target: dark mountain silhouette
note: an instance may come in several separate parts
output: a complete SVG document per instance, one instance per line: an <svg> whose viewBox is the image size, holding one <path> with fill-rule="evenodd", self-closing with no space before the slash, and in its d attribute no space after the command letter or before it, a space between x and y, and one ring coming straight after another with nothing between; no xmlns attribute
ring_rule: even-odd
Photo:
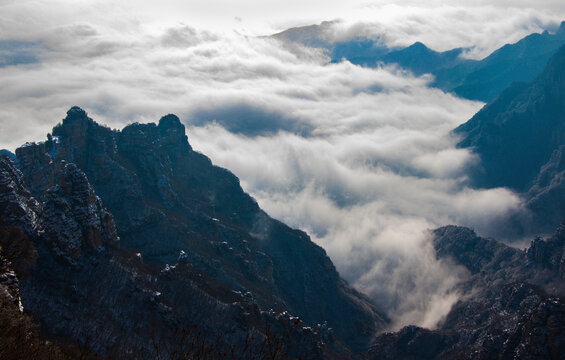
<svg viewBox="0 0 565 360"><path fill-rule="evenodd" d="M463 295L435 330L409 326L395 333L388 333L378 336L369 352L369 359L563 359L565 352L565 303L561 300L565 290L565 227L560 227L555 235L545 240L536 239L526 251L517 250L491 239L480 238L470 229L448 225L432 232L434 247L439 258L452 261L466 268L470 274L468 279L458 285L456 289Z"/></svg>
<svg viewBox="0 0 565 360"><path fill-rule="evenodd" d="M0 155L4 155L14 160L15 160L15 154L14 154L8 150L4 149L0 149Z"/></svg>
<svg viewBox="0 0 565 360"><path fill-rule="evenodd" d="M473 174L474 183L478 186L485 187L505 186L520 191L525 191L531 186L542 166L549 161L552 153L565 143L565 45L552 57L543 73L530 83L517 83L508 88L495 100L488 104L469 121L455 129L455 133L462 137L459 146L471 148L480 156L482 168Z"/></svg>
<svg viewBox="0 0 565 360"><path fill-rule="evenodd" d="M312 243L306 234L271 218L241 189L238 179L227 170L214 166L207 157L191 149L183 126L175 115L167 115L156 124L132 124L119 131L101 126L88 117L84 110L74 106L45 142L27 144L16 151L17 162L1 156L0 199L1 215L8 225L21 228L37 251L37 263L29 268L29 276L20 279L20 295L24 308L34 316L44 330L56 337L85 341L96 353L123 356L129 351L143 351L156 356L160 350L150 347L152 339L162 343L163 348L174 348L175 329L188 329L197 324L204 340L214 345L217 334L222 334L221 350L244 344L251 331L251 348L260 348L270 336L285 337L285 349L314 358L331 355L333 351L349 354L365 349L375 333L388 323L371 302L342 280L324 250ZM301 320L295 324L292 316L299 316Z"/></svg>

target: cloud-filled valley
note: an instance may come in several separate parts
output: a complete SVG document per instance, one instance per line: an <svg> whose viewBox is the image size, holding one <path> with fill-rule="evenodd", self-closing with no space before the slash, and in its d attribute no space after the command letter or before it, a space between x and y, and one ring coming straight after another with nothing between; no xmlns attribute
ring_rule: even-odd
<svg viewBox="0 0 565 360"><path fill-rule="evenodd" d="M34 22L26 34L0 40L20 43L0 42L0 146L13 150L27 139L42 140L70 106L81 105L95 121L117 128L131 122L153 122L166 113L176 113L187 126L188 138L193 148L209 156L215 164L228 168L240 178L242 185L270 215L306 232L327 251L342 276L387 311L396 326L411 324L433 327L460 295L451 291L454 285L467 275L463 269L436 259L425 230L448 224L467 225L488 236L498 218L521 207L520 197L506 189L475 190L467 186L466 170L478 160L469 151L455 148L457 140L449 132L479 110L484 103L468 101L429 87L431 76L416 77L397 67L364 68L347 62L331 63L322 50L281 43L275 39L209 32L182 23L150 30L137 22L126 18L107 26L91 21L71 20L39 30L47 20ZM509 14L508 21L495 28L497 34L513 34L509 42L558 19L515 7ZM485 30L474 37L470 35L480 21L469 19L462 27L442 39L450 46L477 46L477 55L494 49ZM430 14L426 10L412 16L413 40L438 39L438 29L450 28L458 19L437 23L421 20ZM342 32L388 31L392 45L406 42L408 30L360 22ZM20 25L4 25L4 35L20 33ZM5 5L6 9L21 12L24 7ZM448 19L455 9L447 9L442 18ZM481 9L487 15L489 6Z"/></svg>

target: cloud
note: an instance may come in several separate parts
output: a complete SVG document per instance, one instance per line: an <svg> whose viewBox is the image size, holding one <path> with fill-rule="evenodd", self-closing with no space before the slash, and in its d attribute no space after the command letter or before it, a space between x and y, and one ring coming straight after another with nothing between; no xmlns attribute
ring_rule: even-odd
<svg viewBox="0 0 565 360"><path fill-rule="evenodd" d="M371 296L381 308L387 309L395 328L412 323L433 327L461 295L453 291L454 285L466 277L465 271L447 263L436 260L426 230L447 224L464 224L484 233L497 226L496 218L520 206L519 197L504 189L472 190L464 187L464 174L458 156L452 160L453 144L438 145L447 137L447 131L438 131L438 125L417 131L431 137L418 144L418 136L404 134L408 130L395 128L393 116L386 132L390 144L383 144L375 134L380 132L346 132L334 135L305 138L289 133L251 138L231 133L217 125L189 128L193 146L209 154L214 154L214 160L232 169L242 180L243 187L251 191L262 207L274 216L307 231L315 241L326 249L343 276L358 288ZM413 165L413 151L429 158L430 170L418 174L426 164ZM364 163L359 157L371 160ZM456 163L453 170L448 165Z"/></svg>
<svg viewBox="0 0 565 360"><path fill-rule="evenodd" d="M38 62L0 67L0 145L12 150L27 140L41 140L72 104L84 107L94 119L117 129L132 121L153 122L166 113L177 113L187 126L189 140L195 149L209 155L215 163L230 169L240 178L242 184L272 216L309 232L315 242L324 246L346 280L370 295L395 321L395 325L414 323L433 327L459 296L452 287L467 275L463 270L435 258L426 229L453 223L470 226L487 235L496 226L496 219L521 206L519 197L503 188L484 191L466 189L465 169L476 159L465 150L457 149L449 131L472 116L483 104L460 99L428 87L430 77L415 77L395 67L367 69L344 62L332 65L322 51L296 46L284 46L275 39L219 34L174 22L165 27L146 26L125 10L103 1L95 12L84 1L77 5L62 0L54 3L53 18L43 2L21 1L1 5L1 17L26 20L25 26L16 21L0 21L2 40L42 44L41 50L31 47L29 53ZM471 44L483 35L474 35L486 10L480 8L473 19L470 8L458 14L453 9L419 12L407 7L408 22L373 24L378 33L384 32L391 43L438 37L444 46ZM508 11L509 21L496 26L499 16L489 17L483 25L498 37L538 17L528 9ZM352 34L372 30L366 23L343 27ZM552 16L531 26L548 23ZM6 50L16 54L15 46ZM489 39L483 47L493 46Z"/></svg>
<svg viewBox="0 0 565 360"><path fill-rule="evenodd" d="M565 20L565 5L559 2L547 1L545 6L532 6L526 2L513 2L510 6L503 1L473 2L461 1L448 3L435 1L424 3L414 2L371 1L363 5L359 14L348 16L341 16L338 21L326 22L305 32L300 36L307 38L313 34L329 43L346 41L359 37L365 37L393 47L406 47L418 41L437 51L444 51L461 47L470 49L464 53L466 57L480 59L507 43L513 43L532 33L547 30L555 30L561 21Z"/></svg>

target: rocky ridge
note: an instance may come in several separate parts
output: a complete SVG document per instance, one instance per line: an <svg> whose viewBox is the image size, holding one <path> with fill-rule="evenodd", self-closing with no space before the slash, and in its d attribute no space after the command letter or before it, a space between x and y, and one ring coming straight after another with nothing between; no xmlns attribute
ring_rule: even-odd
<svg viewBox="0 0 565 360"><path fill-rule="evenodd" d="M433 243L439 258L448 259L468 270L471 276L455 289L463 295L435 330L425 329L409 326L396 333L388 333L378 336L370 350L368 358L375 359L563 359L565 352L565 303L561 300L565 290L565 282L561 270L561 260L565 247L563 227L552 237L546 240L536 239L526 251L511 248L492 239L481 238L470 229L454 226L448 226L433 231Z"/></svg>
<svg viewBox="0 0 565 360"><path fill-rule="evenodd" d="M80 108L74 106L45 142L27 144L16 150L17 162L1 157L0 197L2 215L9 224L20 227L34 245L38 256L30 277L19 284L24 308L37 318L42 327L54 335L78 340L89 339L89 346L101 354L146 350L149 336L165 341L177 329L199 325L210 340L219 332L225 334L223 347L244 343L250 324L258 333L257 339L266 338L265 320L281 335L292 328L294 349L315 358L321 354L358 352L363 350L376 332L387 322L368 299L354 290L342 280L324 251L310 241L307 235L272 219L259 208L254 200L242 191L237 178L227 170L213 166L208 158L192 150L187 140L184 127L175 115L167 115L157 124L132 124L118 131L98 125ZM289 314L302 318L296 325Z"/></svg>

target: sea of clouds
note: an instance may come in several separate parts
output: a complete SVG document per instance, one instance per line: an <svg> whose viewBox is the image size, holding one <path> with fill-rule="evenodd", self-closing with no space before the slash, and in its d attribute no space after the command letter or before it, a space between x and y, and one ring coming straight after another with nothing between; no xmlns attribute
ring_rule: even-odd
<svg viewBox="0 0 565 360"><path fill-rule="evenodd" d="M272 38L203 30L181 22L155 27L104 1L96 10L79 1L82 12L67 8L55 11L44 1L8 1L0 6L0 146L13 150L27 140L41 140L73 104L83 107L96 121L118 129L131 122L154 122L167 113L176 113L186 125L191 146L211 157L214 163L232 170L241 180L242 185L271 216L308 232L314 241L326 249L343 277L387 311L396 328L407 323L433 327L460 296L453 287L467 275L463 269L436 259L427 230L452 223L468 226L487 236L495 232L497 219L520 207L520 197L505 189L475 190L466 186L466 169L478 160L466 150L456 148L451 130L468 119L484 104L465 100L428 87L430 76L417 77L395 66L366 69L346 62L330 64L324 51L281 42ZM405 18L386 22L335 22L330 31L333 41L361 35L379 36L395 46L418 40L430 43L438 49L475 45L475 57L528 33L558 24L557 15L515 7L502 16L490 4L476 9L461 7L418 8L406 7ZM398 4L380 9L399 16Z"/></svg>

